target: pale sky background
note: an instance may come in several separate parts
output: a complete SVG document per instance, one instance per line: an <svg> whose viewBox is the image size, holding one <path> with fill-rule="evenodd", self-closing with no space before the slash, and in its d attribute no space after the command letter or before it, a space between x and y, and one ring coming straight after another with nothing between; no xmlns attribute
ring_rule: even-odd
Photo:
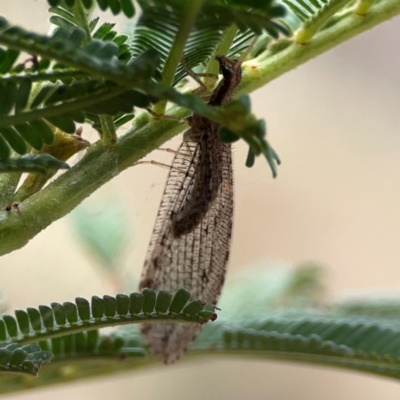
<svg viewBox="0 0 400 400"><path fill-rule="evenodd" d="M400 111L400 49L398 45L400 34L400 19L396 18L279 78L251 95L254 114L267 120L268 138L282 159L278 178L273 180L266 162L259 158L253 170L245 167L246 146L243 142L235 146L236 205L232 251L229 275L257 263L275 261L297 264L304 261L315 261L327 266L327 288L330 296L377 289L382 293L400 293ZM394 399L400 397L400 386L397 382L362 374L281 362L218 360L209 359L201 362L179 363L172 367L155 369L71 384L23 394L4 396L5 399L146 399L179 399L190 398L302 400ZM2 273L1 287L12 309L100 294L113 294L114 287L77 242L68 217L50 226L21 250L3 257L0 262ZM96 193L93 199L118 197L128 208L127 219L132 225L131 239L120 264L134 279L139 276L167 172L151 165L128 169ZM1 0L2 15L15 24L43 33L47 31L47 2L43 0ZM96 135L85 130L84 137L94 140ZM166 146L176 148L179 138ZM178 376L187 386L175 384ZM153 153L151 159L161 159L159 153Z"/></svg>

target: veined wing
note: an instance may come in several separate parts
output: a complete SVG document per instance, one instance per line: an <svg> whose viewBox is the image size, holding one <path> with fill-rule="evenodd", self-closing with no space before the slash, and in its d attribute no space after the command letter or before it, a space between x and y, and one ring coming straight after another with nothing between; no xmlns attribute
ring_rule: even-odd
<svg viewBox="0 0 400 400"><path fill-rule="evenodd" d="M233 198L232 164L231 145L220 142L217 134L218 124L200 116L194 115L187 120L192 128L184 133L184 142L175 158L169 176L153 233L141 280L141 288L166 289L174 292L182 287L189 289L193 297L206 303L216 304L224 282L229 253L232 228ZM153 352L167 363L173 362L181 356L201 328L194 325L167 323L165 324L142 324L142 331ZM213 93L208 104L214 106L221 106L229 100L241 79L241 60L231 60L224 56L217 56L223 78ZM189 154L185 153L185 149L189 149Z"/></svg>
<svg viewBox="0 0 400 400"><path fill-rule="evenodd" d="M188 197L193 189L196 173L199 166L199 161L201 148L199 143L188 140L184 140L178 149L173 161L168 177L152 234L141 278L140 288L152 288L159 287L159 283L155 281L156 279L157 269L164 269L165 250L171 247L173 239L172 224L172 217L176 215L186 202Z"/></svg>
<svg viewBox="0 0 400 400"><path fill-rule="evenodd" d="M206 120L208 128L195 140L196 132L188 134L173 162L153 233L141 281L141 288L149 287L155 290L165 289L174 292L182 287L189 289L194 299L198 299L206 303L216 304L223 284L229 253L232 228L233 192L231 145L220 142L217 136L218 125ZM165 363L171 363L181 356L201 328L196 325L168 323L159 324L143 324L142 330L150 347ZM177 235L173 219L182 214L193 215L191 222L181 218L180 222L188 223L192 230L183 229L184 233ZM190 166L187 165L188 153L183 153L186 146L192 153ZM188 168L188 173L184 174L176 169ZM185 165L181 165L183 157ZM202 195L205 201L201 202ZM195 214L199 217L197 222ZM207 197L204 193L210 193Z"/></svg>

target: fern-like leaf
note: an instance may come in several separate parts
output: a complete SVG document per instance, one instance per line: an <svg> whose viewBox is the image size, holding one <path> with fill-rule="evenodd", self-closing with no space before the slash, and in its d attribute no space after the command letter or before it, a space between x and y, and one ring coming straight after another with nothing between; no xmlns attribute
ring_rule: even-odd
<svg viewBox="0 0 400 400"><path fill-rule="evenodd" d="M134 4L132 0L95 0L100 8L100 9L104 11L108 9L115 15L117 15L122 12L129 18L133 17L135 14L135 9ZM48 0L49 5L53 7L60 6L64 8L72 8L75 4L77 0ZM82 4L86 9L90 9L95 1L91 0L82 0Z"/></svg>
<svg viewBox="0 0 400 400"><path fill-rule="evenodd" d="M157 293L150 289L146 289L141 293L133 293L129 295L119 294L115 297L105 296L101 297L93 296L90 302L83 298L76 298L75 302L53 303L49 306L41 305L38 309L29 307L25 310L15 310L15 317L5 314L0 320L0 342L11 343L11 342L28 343L61 336L75 332L80 332L106 327L143 322L160 321L171 321L203 324L211 319L215 319L214 308L210 305L205 306L196 300L190 301L191 295L184 289L180 289L174 296L164 291Z"/></svg>
<svg viewBox="0 0 400 400"><path fill-rule="evenodd" d="M340 320L329 318L307 317L305 318L270 318L263 321L256 321L248 322L240 326L229 328L220 324L214 324L203 331L193 346L193 350L199 350L203 353L208 349L214 354L231 354L261 357L268 359L280 359L315 363L323 365L336 366L385 376L400 379L400 363L399 359L400 349L400 330L398 325L387 324L371 319L344 319Z"/></svg>
<svg viewBox="0 0 400 400"><path fill-rule="evenodd" d="M297 18L288 18L288 22L292 28L298 28L294 35L296 42L303 44L308 43L316 33L334 17L337 12L347 7L351 3L350 0L323 0L319 1L305 0L283 0L284 3L288 8Z"/></svg>
<svg viewBox="0 0 400 400"><path fill-rule="evenodd" d="M173 2L170 4L158 0L151 3L143 1L140 2L143 12L138 22L135 27L133 38L130 48L131 53L137 55L149 49L153 48L160 54L163 66L169 54L182 21L184 13L184 2ZM196 26L189 36L183 51L185 66L181 61L174 75L173 85L176 85L183 77L187 75L187 68L193 68L209 59L215 47L220 40L222 33L218 26L207 26L207 23L200 26Z"/></svg>
<svg viewBox="0 0 400 400"><path fill-rule="evenodd" d="M150 364L139 333L131 329L125 332L114 332L110 334L100 334L98 330L77 333L40 342L40 347L36 345L29 345L21 347L35 346L36 351L34 361L40 365L38 356L41 352L44 363L48 361L43 355L52 356L51 363L40 370L40 374L36 378L20 374L0 374L0 394L21 390L22 386L31 389L58 383L102 375L106 373L122 371ZM14 343L6 346L20 346ZM25 365L30 366L26 361ZM37 373L37 369L32 372Z"/></svg>
<svg viewBox="0 0 400 400"><path fill-rule="evenodd" d="M75 360L90 357L93 359L104 359L108 360L113 359L117 360L128 357L143 357L148 354L143 347L139 336L127 336L117 332L109 335L100 335L99 330L91 330L91 331L72 334L52 339L43 346L54 355L52 366L58 362L62 362L71 358Z"/></svg>
<svg viewBox="0 0 400 400"><path fill-rule="evenodd" d="M334 315L338 315L342 317L349 317L353 316L358 317L367 317L385 321L395 324L399 323L400 311L400 302L398 298L392 298L388 297L384 298L376 298L370 296L366 298L363 297L343 300L334 304L331 309L331 313Z"/></svg>
<svg viewBox="0 0 400 400"><path fill-rule="evenodd" d="M83 36L76 34L76 29L71 32L61 28L50 38L29 33L19 28L7 26L6 21L1 21L0 26L4 30L0 34L0 42L15 50L32 52L45 59L52 59L58 62L63 68L68 67L78 68L89 75L112 81L118 85L102 84L98 87L91 81L86 86L91 85L92 91L76 91L75 88L83 89L80 81L72 88L65 85L58 88L58 84L45 86L37 93L28 110L12 115L5 115L0 122L0 129L14 127L27 123L41 124L42 129L37 129L37 133L49 131L44 120L67 132L73 132L75 127L74 121L82 121L82 110L92 114L117 114L118 118L128 115L134 106L147 107L150 101L160 99L172 101L217 122L249 143L253 155L265 154L275 175L275 157L264 138L263 126L253 117L249 118L248 100L238 101L218 110L207 106L201 100L189 95L184 95L156 83L159 60L154 50L150 50L126 64L117 61L118 47L110 42L93 41L83 48L79 47ZM13 131L13 134L3 135L16 152L25 153L24 139ZM4 139L0 144L0 155L4 160L10 155ZM242 118L233 124L232 113ZM17 95L15 102L20 101ZM15 140L10 143L10 138ZM30 92L26 89L25 94Z"/></svg>
<svg viewBox="0 0 400 400"><path fill-rule="evenodd" d="M51 351L43 350L36 344L22 345L15 343L10 344L0 343L0 376L2 372L11 373L9 372L29 374L36 376L42 365L50 362L52 355Z"/></svg>
<svg viewBox="0 0 400 400"><path fill-rule="evenodd" d="M46 174L48 169L69 169L69 165L67 163L63 162L48 154L35 154L31 153L16 159L12 159L0 160L0 172L20 172L35 173Z"/></svg>
<svg viewBox="0 0 400 400"><path fill-rule="evenodd" d="M65 132L72 133L76 130L75 122L84 122L87 116L105 114L114 116L117 120L130 114L134 106L145 107L149 106L149 99L143 94L124 86L118 86L113 83L104 83L95 79L76 80L71 83L71 77L78 77L67 73L64 77L58 73L56 78L65 80L64 85L58 82L35 87L27 73L25 77L7 77L0 86L0 113L2 117L0 123L0 157L2 161L2 170L24 170L24 161L13 160L7 161L11 153L10 148L20 154L25 154L31 146L39 151L44 144L51 144L54 137L51 126L55 126ZM36 52L33 47L37 46L36 53L44 59L53 59L53 52L60 54L68 53L73 56L80 47L82 36L76 35L79 30L75 29L70 32L60 28L51 38L31 34L16 27L9 27L3 18L0 22L0 41L11 47L15 46L30 52ZM112 69L119 75L119 65L124 66L125 61L114 67L113 61L120 51L119 46L111 42L93 41L81 52L81 58L90 59L101 66L108 63L107 69ZM125 66L125 71L131 71L138 79L140 69L143 79L152 79L151 71L156 69L147 67L156 62L153 54L146 58L151 61L138 66L138 60L131 66ZM53 74L40 72L40 76L43 80ZM122 45L125 38L119 37L117 42ZM41 172L42 165L38 164L37 171ZM35 164L35 158L30 158L30 163ZM59 64L58 70L67 68ZM10 72L11 63L9 67L6 72ZM35 169L25 169L30 172ZM139 64L144 61L141 57ZM32 40L36 45L32 47Z"/></svg>
<svg viewBox="0 0 400 400"><path fill-rule="evenodd" d="M180 62L174 77L174 86L187 74L188 67L192 69L200 64L208 61L218 43L221 39L223 30L233 24L237 25L240 30L247 30L259 34L265 28L271 36L277 37L280 31L288 35L290 34L282 25L271 20L285 15L284 7L276 5L272 2L263 2L262 8L254 8L243 7L243 2L230 1L227 5L217 1L206 1L187 40L183 53L183 59L184 63ZM163 64L169 54L184 17L185 3L180 1L168 1L158 0L153 2L139 1L143 12L136 26L130 51L134 54L139 54L150 48L155 48L161 55Z"/></svg>
<svg viewBox="0 0 400 400"><path fill-rule="evenodd" d="M89 27L91 35L91 40L99 40L112 43L118 47L117 58L125 63L131 59L131 55L129 51L129 47L126 43L129 38L127 35L120 35L113 29L116 24L110 23L103 23L97 28L99 17L89 22ZM50 20L51 23L68 32L75 37L84 37L84 33L77 24L75 16L69 9L61 6L49 8L49 12L53 14Z"/></svg>

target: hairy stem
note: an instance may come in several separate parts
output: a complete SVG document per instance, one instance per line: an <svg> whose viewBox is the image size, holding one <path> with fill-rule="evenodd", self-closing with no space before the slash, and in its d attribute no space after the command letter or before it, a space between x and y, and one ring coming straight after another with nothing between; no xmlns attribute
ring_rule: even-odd
<svg viewBox="0 0 400 400"><path fill-rule="evenodd" d="M372 7L367 16L361 16L349 10L335 21L337 23L330 23L314 36L311 42L305 45L298 44L288 39L281 39L272 44L267 51L263 53L256 59L244 64L244 77L237 91L241 93L249 93L265 85L272 80L339 45L356 36L392 18L400 13L400 0L383 0Z"/></svg>
<svg viewBox="0 0 400 400"><path fill-rule="evenodd" d="M312 38L328 20L330 18L337 12L343 8L350 0L331 0L327 5L322 8L316 16L312 18L308 21L294 34L296 42L302 44L309 43Z"/></svg>

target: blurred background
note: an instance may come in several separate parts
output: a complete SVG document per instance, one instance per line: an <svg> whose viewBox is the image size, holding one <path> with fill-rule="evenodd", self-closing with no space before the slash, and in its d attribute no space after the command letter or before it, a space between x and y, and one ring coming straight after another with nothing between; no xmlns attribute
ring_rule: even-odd
<svg viewBox="0 0 400 400"><path fill-rule="evenodd" d="M277 79L251 96L254 114L267 120L268 139L283 160L277 179L273 180L267 163L260 158L252 170L244 166L247 148L243 142L235 145L235 165L236 197L233 244L229 270L229 277L254 265L297 264L310 261L323 265L326 271L326 288L330 297L337 298L345 294L369 291L400 295L400 59L400 19L396 18ZM151 399L215 398L222 399L343 399L392 399L400 396L400 386L397 382L362 374L281 362L220 360L210 358L202 361L180 362L173 366L146 370L3 397L9 399ZM53 224L22 249L1 258L1 289L10 309L97 295L118 293L120 283L112 279L80 242L70 216ZM123 214L121 229L130 232L117 263L121 273L133 287L139 276L168 170L142 165L125 171L84 202L85 212L95 220L102 214L102 206L116 205ZM44 34L48 31L47 0L1 0L1 14L13 23ZM96 134L85 128L83 138L96 141ZM155 151L149 158L161 160L165 155ZM179 137L164 147L176 148ZM178 375L187 384L176 385Z"/></svg>

